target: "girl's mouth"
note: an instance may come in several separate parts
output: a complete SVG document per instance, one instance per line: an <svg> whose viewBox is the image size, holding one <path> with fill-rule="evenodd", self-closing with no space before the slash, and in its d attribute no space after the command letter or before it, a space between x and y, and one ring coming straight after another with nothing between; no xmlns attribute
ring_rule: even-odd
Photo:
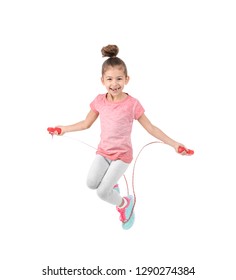
<svg viewBox="0 0 236 280"><path fill-rule="evenodd" d="M111 88L110 89L112 92L116 92L120 90L120 88L113 88L115 89Z"/></svg>

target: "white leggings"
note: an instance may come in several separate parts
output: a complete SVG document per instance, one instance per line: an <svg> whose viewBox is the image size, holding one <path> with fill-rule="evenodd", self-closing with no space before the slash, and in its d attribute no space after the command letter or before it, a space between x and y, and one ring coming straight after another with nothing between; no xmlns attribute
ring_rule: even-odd
<svg viewBox="0 0 236 280"><path fill-rule="evenodd" d="M96 155L88 174L87 180L87 184L89 188L93 189L97 189L97 193L99 197L107 202L111 203L111 204L119 206L122 202L122 198L118 192L112 189L114 186L125 172L129 165L129 164L119 160L112 161L100 155Z"/></svg>

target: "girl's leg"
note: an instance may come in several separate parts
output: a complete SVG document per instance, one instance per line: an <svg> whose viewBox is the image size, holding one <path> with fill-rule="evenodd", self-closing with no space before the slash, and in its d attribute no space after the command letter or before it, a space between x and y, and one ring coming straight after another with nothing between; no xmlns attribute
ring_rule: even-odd
<svg viewBox="0 0 236 280"><path fill-rule="evenodd" d="M118 182L121 177L125 172L130 164L128 164L120 160L115 160L117 161L111 161L109 166L101 181L99 186L97 189L98 196L102 199L114 205L119 206L122 204L123 199L118 192L113 189L114 185Z"/></svg>
<svg viewBox="0 0 236 280"><path fill-rule="evenodd" d="M96 155L96 156L90 168L87 179L87 186L92 189L97 189L101 182L110 165L110 161L100 155Z"/></svg>

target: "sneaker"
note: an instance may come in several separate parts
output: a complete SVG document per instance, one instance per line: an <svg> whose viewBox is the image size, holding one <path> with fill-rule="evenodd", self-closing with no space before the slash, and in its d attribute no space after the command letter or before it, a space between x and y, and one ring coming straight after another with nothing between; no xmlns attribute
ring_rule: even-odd
<svg viewBox="0 0 236 280"><path fill-rule="evenodd" d="M122 227L125 231L126 230L130 229L133 225L135 220L135 215L133 211L132 215L128 221L124 223L122 223Z"/></svg>
<svg viewBox="0 0 236 280"><path fill-rule="evenodd" d="M116 184L115 186L114 184L113 190L118 191L116 192L120 193L120 190L118 184Z"/></svg>
<svg viewBox="0 0 236 280"><path fill-rule="evenodd" d="M127 201L127 205L123 208L121 208L117 207L117 210L120 214L120 221L121 219L123 229L128 229L133 226L134 220L134 213L133 211L131 218L130 216L133 208L134 200L132 195L127 196L129 197L125 197L123 198Z"/></svg>

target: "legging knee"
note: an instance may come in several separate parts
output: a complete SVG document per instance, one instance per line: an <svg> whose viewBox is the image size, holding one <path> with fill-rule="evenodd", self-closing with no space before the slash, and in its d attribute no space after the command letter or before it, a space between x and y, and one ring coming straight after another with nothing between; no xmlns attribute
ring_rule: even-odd
<svg viewBox="0 0 236 280"><path fill-rule="evenodd" d="M97 192L98 197L102 199L103 200L108 201L109 195L110 194L106 191L108 190L106 190L99 188L98 187Z"/></svg>
<svg viewBox="0 0 236 280"><path fill-rule="evenodd" d="M87 184L88 188L93 189L97 189L99 184L98 185L97 181L92 178L87 178Z"/></svg>

